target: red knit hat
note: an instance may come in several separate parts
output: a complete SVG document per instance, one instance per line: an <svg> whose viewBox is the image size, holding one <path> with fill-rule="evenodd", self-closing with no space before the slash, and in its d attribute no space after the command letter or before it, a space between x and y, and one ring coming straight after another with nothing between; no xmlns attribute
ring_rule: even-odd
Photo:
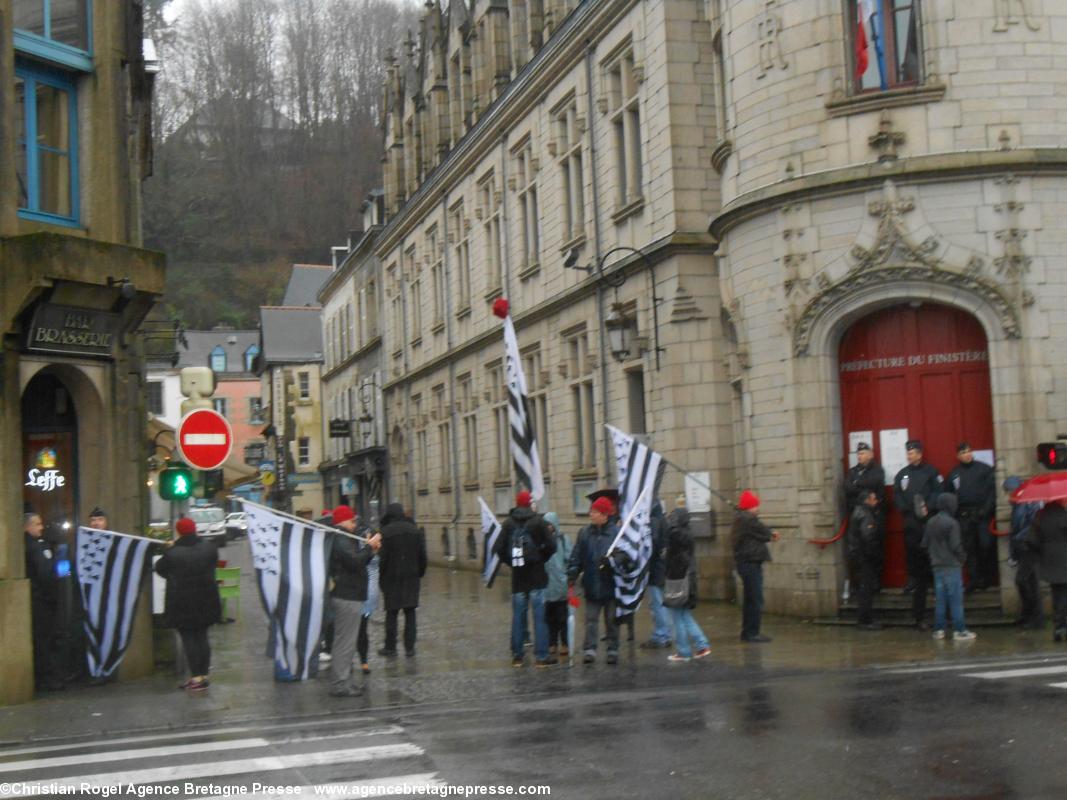
<svg viewBox="0 0 1067 800"><path fill-rule="evenodd" d="M616 510L614 503L606 497L598 497L591 505L591 510L596 511L605 515L610 516L614 514Z"/></svg>
<svg viewBox="0 0 1067 800"><path fill-rule="evenodd" d="M754 493L749 490L745 490L741 493L737 507L741 510L748 511L759 507L760 503L759 497Z"/></svg>
<svg viewBox="0 0 1067 800"><path fill-rule="evenodd" d="M336 525L355 518L356 514L352 508L347 505L338 505L332 512L332 522Z"/></svg>
<svg viewBox="0 0 1067 800"><path fill-rule="evenodd" d="M188 517L181 517L176 521L175 530L179 536L184 536L194 534L196 533L196 524L194 520Z"/></svg>
<svg viewBox="0 0 1067 800"><path fill-rule="evenodd" d="M531 506L532 500L532 494L527 490L522 490L517 493L515 501L517 507L528 508Z"/></svg>

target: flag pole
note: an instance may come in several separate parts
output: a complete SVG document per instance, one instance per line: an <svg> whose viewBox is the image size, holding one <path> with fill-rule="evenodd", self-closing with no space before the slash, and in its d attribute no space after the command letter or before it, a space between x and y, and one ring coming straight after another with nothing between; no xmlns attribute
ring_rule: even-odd
<svg viewBox="0 0 1067 800"><path fill-rule="evenodd" d="M81 530L92 531L97 531L102 533L145 541L155 544L166 546L167 542L149 537L125 533L104 529L96 529L83 525L78 527L79 533Z"/></svg>
<svg viewBox="0 0 1067 800"><path fill-rule="evenodd" d="M230 495L228 499L234 500L245 505L250 505L264 510L276 515L304 525L312 527L328 532L348 537L361 542L367 542L368 538L355 535L339 529L316 521L303 518L275 509L235 495Z"/></svg>
<svg viewBox="0 0 1067 800"><path fill-rule="evenodd" d="M651 488L646 485L631 508L629 513L626 519L620 527L619 533L606 553L605 558L611 555L616 546L628 527L645 497Z"/></svg>

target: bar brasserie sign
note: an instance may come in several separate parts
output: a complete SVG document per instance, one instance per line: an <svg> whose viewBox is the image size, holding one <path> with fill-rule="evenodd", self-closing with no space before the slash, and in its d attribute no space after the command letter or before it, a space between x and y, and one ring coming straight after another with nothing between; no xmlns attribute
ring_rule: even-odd
<svg viewBox="0 0 1067 800"><path fill-rule="evenodd" d="M45 303L37 307L32 319L27 344L29 350L102 357L111 357L119 322L119 315L100 311Z"/></svg>

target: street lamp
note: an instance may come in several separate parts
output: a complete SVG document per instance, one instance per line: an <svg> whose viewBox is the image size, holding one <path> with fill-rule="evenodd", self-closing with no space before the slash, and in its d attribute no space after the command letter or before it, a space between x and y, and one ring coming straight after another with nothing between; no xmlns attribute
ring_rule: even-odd
<svg viewBox="0 0 1067 800"><path fill-rule="evenodd" d="M637 336L637 329L636 318L626 313L621 304L614 302L611 312L604 322L607 333L609 348L616 361L622 362L634 356L634 346Z"/></svg>

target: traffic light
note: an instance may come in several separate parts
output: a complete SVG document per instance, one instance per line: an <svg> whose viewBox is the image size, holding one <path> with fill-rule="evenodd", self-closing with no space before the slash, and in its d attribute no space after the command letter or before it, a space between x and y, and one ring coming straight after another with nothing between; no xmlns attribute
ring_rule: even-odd
<svg viewBox="0 0 1067 800"><path fill-rule="evenodd" d="M1039 463L1051 470L1067 470L1067 441L1040 443L1037 447L1037 459Z"/></svg>
<svg viewBox="0 0 1067 800"><path fill-rule="evenodd" d="M193 477L192 470L184 466L171 466L160 472L158 478L159 495L163 500L176 501L188 499L193 491Z"/></svg>

